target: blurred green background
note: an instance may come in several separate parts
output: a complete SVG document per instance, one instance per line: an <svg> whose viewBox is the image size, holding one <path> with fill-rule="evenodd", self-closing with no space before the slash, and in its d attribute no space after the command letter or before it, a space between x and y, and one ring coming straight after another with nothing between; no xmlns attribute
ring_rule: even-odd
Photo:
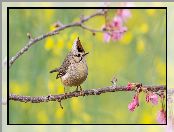
<svg viewBox="0 0 174 132"><path fill-rule="evenodd" d="M90 89L103 87L111 85L110 81L115 74L118 79L118 85L127 85L128 82L140 82L147 85L155 85L166 84L166 19L165 10L130 9L132 16L126 23L128 30L120 41L112 41L108 43L103 42L103 33L97 33L94 37L91 32L82 29L78 27L69 28L60 32L58 35L50 37L37 43L37 44L31 47L30 50L20 57L10 69L10 93L25 95L36 96L52 94L58 94L63 93L63 86L60 81L55 79L56 74L49 74L49 71L54 68L61 65L65 56L70 50L73 42L76 37L79 36L83 46L86 51L90 52L87 58L89 73L87 80L82 85L83 89ZM9 114L9 122L12 123L32 124L36 123L41 124L65 124L69 123L82 124L110 123L117 124L121 123L132 124L141 123L145 124L156 123L156 116L161 105L155 106L146 103L144 94L140 94L140 105L134 112L130 112L127 107L132 100L134 92L117 92L115 93L107 93L100 96L93 96L74 98L62 102L64 109L62 110L57 102L42 103L38 104L22 103L10 101ZM79 16L83 14L86 16L96 11L97 10L62 10L58 9L52 10L28 10L30 9L20 10L11 9L9 13L10 26L9 29L9 53L11 58L16 52L20 50L28 40L26 33L31 33L33 37L38 36L52 30L52 26L56 21L60 20L64 25L79 20ZM91 27L97 29L102 27L104 24L104 17L96 17L85 24ZM66 88L66 91L72 91L76 88ZM115 12L115 10L110 10L111 17Z"/></svg>

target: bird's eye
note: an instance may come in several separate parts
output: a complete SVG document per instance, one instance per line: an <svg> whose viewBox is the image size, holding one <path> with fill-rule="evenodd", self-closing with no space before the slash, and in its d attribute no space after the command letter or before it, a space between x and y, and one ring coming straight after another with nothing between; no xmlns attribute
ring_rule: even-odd
<svg viewBox="0 0 174 132"><path fill-rule="evenodd" d="M80 54L77 54L77 57L80 57Z"/></svg>

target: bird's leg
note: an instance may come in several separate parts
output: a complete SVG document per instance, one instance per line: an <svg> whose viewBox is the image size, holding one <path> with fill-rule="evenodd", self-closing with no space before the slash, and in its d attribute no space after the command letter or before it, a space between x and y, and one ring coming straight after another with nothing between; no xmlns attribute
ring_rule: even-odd
<svg viewBox="0 0 174 132"><path fill-rule="evenodd" d="M82 89L81 85L79 85L80 89L80 95L83 95L83 98L85 96Z"/></svg>
<svg viewBox="0 0 174 132"><path fill-rule="evenodd" d="M81 85L79 85L80 89L81 92L82 90L82 89Z"/></svg>
<svg viewBox="0 0 174 132"><path fill-rule="evenodd" d="M75 91L78 91L78 86L77 86Z"/></svg>
<svg viewBox="0 0 174 132"><path fill-rule="evenodd" d="M79 92L78 89L79 87L80 89L80 93L82 90L82 89L80 85L79 84L76 88L76 90L72 92Z"/></svg>
<svg viewBox="0 0 174 132"><path fill-rule="evenodd" d="M67 95L65 88L65 85L64 88L64 92L65 98ZM62 109L64 108L62 107L61 107ZM60 103L61 105L61 102Z"/></svg>

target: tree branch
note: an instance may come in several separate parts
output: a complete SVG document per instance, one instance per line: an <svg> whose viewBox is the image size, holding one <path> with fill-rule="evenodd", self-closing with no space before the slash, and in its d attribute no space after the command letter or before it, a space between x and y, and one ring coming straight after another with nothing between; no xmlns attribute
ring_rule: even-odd
<svg viewBox="0 0 174 132"><path fill-rule="evenodd" d="M56 101L61 102L63 100L69 99L75 97L84 96L95 95L99 95L105 93L112 92L123 91L134 91L134 89L128 90L127 87L128 86L106 86L108 87L93 89L85 90L73 92L71 92L63 94L56 95L40 96L35 97L27 96L16 95L14 94L9 94L9 100L17 101L22 102L28 103L26 102L35 103L39 103L52 101ZM142 86L142 87L147 89L149 91L157 92L161 90L166 90L166 86L164 85L160 85L156 86Z"/></svg>
<svg viewBox="0 0 174 132"><path fill-rule="evenodd" d="M61 101L75 97L84 96L94 95L98 95L109 92L126 91L132 91L143 90L138 88L142 88L148 91L157 92L158 92L166 90L166 86L165 85L151 86L142 86L142 84L138 84L135 89L131 89L131 90L126 86L116 86L116 83L117 79L113 79L115 80L112 80L113 85L102 88L92 89L79 91L56 95L40 96L33 97L31 96L25 96L13 94L9 94L9 100L10 100L22 102L28 103L26 102L35 103L39 103L53 101L58 101L60 104L61 108L63 108L61 104ZM53 31L46 33L34 38L32 38L30 33L27 33L28 39L29 37L29 42L20 50L9 60L9 69L16 60L23 54L27 51L28 51L31 46L35 44L39 41L44 39L50 36L52 36L57 34L61 31L68 28L73 27L79 27L83 29L87 30L93 33L98 32L106 32L106 30L102 30L93 29L84 25L84 23L94 17L98 16L105 15L105 11L103 10L98 10L98 11L91 15L86 17L81 17L81 19L80 21L71 23L66 25L60 24L58 24L58 27Z"/></svg>
<svg viewBox="0 0 174 132"><path fill-rule="evenodd" d="M84 29L94 33L97 32L106 32L103 30L99 30L90 28L82 24L80 26Z"/></svg>
<svg viewBox="0 0 174 132"><path fill-rule="evenodd" d="M23 54L33 45L37 42L46 38L50 36L56 35L57 34L61 31L70 27L80 27L86 30L93 32L102 32L102 30L97 30L91 29L83 25L83 23L89 20L94 17L104 15L104 11L102 10L98 10L98 11L91 15L86 17L80 18L82 19L78 22L74 22L70 24L64 25L62 25L53 31L49 32L45 34L40 35L40 36L33 38L31 38L27 44L20 50L16 53L16 55L12 57L11 58L9 62L9 69L15 61Z"/></svg>

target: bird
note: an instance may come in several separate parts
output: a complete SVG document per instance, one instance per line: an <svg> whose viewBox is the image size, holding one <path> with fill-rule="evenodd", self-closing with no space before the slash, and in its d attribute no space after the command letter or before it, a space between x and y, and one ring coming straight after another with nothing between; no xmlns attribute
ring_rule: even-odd
<svg viewBox="0 0 174 132"><path fill-rule="evenodd" d="M64 60L61 66L50 71L50 73L58 72L57 73L56 79L60 78L62 83L63 83L64 87L64 91L65 91L65 87L71 87L75 86L76 88L75 92L76 90L77 92L79 87L81 92L82 90L81 84L87 79L88 73L88 68L86 60L86 55L90 53L89 52L85 52L84 48L83 48L80 40L79 37L77 37L74 42L71 50L67 55Z"/></svg>

